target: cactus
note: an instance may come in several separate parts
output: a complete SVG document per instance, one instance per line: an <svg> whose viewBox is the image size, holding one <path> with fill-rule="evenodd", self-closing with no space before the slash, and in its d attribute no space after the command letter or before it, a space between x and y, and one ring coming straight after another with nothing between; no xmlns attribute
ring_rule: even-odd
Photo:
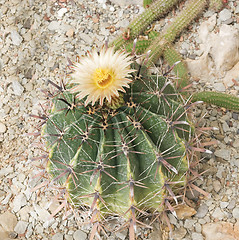
<svg viewBox="0 0 239 240"><path fill-rule="evenodd" d="M148 75L146 67L135 65L136 72L131 73L132 82L129 89L123 94L109 102L105 101L103 106L97 104L93 106L89 104L85 106L85 99L80 100L70 92L72 85L68 84L66 88L57 87L58 92L51 95L53 106L49 112L49 116L45 117L45 123L42 129L42 136L45 140L49 156L47 164L47 170L54 182L58 184L67 192L68 200L76 206L87 207L92 217L91 221L96 227L108 215L117 215L123 217L130 227L130 235L133 240L138 216L152 214L160 214L165 208L164 203L170 204L169 199L173 199L178 202L176 195L182 186L186 186L190 160L194 157L190 153L193 147L192 142L195 131L192 121L187 113L189 109L182 100L171 83L167 78L157 75Z"/></svg>

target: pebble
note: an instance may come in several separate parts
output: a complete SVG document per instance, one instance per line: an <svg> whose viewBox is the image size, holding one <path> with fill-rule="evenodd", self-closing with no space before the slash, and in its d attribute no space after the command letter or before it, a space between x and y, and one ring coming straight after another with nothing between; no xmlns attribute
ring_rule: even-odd
<svg viewBox="0 0 239 240"><path fill-rule="evenodd" d="M51 215L50 214L47 210L39 206L38 204L34 203L33 205L34 209L38 215L39 220L45 222L49 221Z"/></svg>
<svg viewBox="0 0 239 240"><path fill-rule="evenodd" d="M19 234L24 234L26 231L27 227L29 223L24 221L19 221L16 226L15 225L14 231Z"/></svg>
<svg viewBox="0 0 239 240"><path fill-rule="evenodd" d="M74 240L86 240L87 238L87 234L84 232L80 230L78 230L74 232L73 237Z"/></svg>
<svg viewBox="0 0 239 240"><path fill-rule="evenodd" d="M237 207L233 209L232 214L235 219L239 219L239 207Z"/></svg>
<svg viewBox="0 0 239 240"><path fill-rule="evenodd" d="M230 161L231 151L232 150L222 149L218 149L214 152L215 156L216 156L228 161Z"/></svg>
<svg viewBox="0 0 239 240"><path fill-rule="evenodd" d="M15 31L11 31L11 36L12 44L18 46L22 43L23 39L18 32L14 30Z"/></svg>
<svg viewBox="0 0 239 240"><path fill-rule="evenodd" d="M7 129L6 125L4 123L0 122L0 133L5 133Z"/></svg>
<svg viewBox="0 0 239 240"><path fill-rule="evenodd" d="M61 22L57 21L53 21L49 23L48 28L51 32L52 31L59 30L60 28Z"/></svg>
<svg viewBox="0 0 239 240"><path fill-rule="evenodd" d="M2 227L6 232L10 232L14 231L14 229L17 223L17 219L15 215L8 211L6 212L1 214L0 217L0 226L2 226Z"/></svg>
<svg viewBox="0 0 239 240"><path fill-rule="evenodd" d="M67 12L67 8L62 8L57 12L58 16L59 17L61 17L59 18L63 17L63 15Z"/></svg>
<svg viewBox="0 0 239 240"><path fill-rule="evenodd" d="M229 206L228 204L227 209L233 209L234 208L236 204L236 200L234 199L233 199L229 202Z"/></svg>
<svg viewBox="0 0 239 240"><path fill-rule="evenodd" d="M208 223L204 225L203 226L202 232L205 237L205 240L237 240L238 238L238 232L239 228L233 228L233 224L228 222L226 222L220 221L222 222Z"/></svg>
<svg viewBox="0 0 239 240"><path fill-rule="evenodd" d="M227 202L220 202L220 207L223 209L227 207L228 207L229 203Z"/></svg>
<svg viewBox="0 0 239 240"><path fill-rule="evenodd" d="M24 87L17 81L13 81L12 83L13 93L18 96L21 96L24 91Z"/></svg>
<svg viewBox="0 0 239 240"><path fill-rule="evenodd" d="M212 214L212 217L216 219L222 220L226 215L225 214L219 207L217 207Z"/></svg>
<svg viewBox="0 0 239 240"><path fill-rule="evenodd" d="M217 193L222 189L220 188L222 187L220 181L216 180L215 181L214 180L212 184L214 189Z"/></svg>
<svg viewBox="0 0 239 240"><path fill-rule="evenodd" d="M232 15L231 11L227 9L223 9L219 14L219 20L223 22L224 21L225 21L229 20L232 16Z"/></svg>
<svg viewBox="0 0 239 240"><path fill-rule="evenodd" d="M13 201L13 210L14 212L18 212L21 208L22 207L26 205L27 203L27 201L25 195L22 193L21 193L15 197Z"/></svg>
<svg viewBox="0 0 239 240"><path fill-rule="evenodd" d="M223 83L215 83L214 86L215 90L221 92L225 92L226 88L225 90L225 87Z"/></svg>
<svg viewBox="0 0 239 240"><path fill-rule="evenodd" d="M187 233L187 230L185 228L181 227L179 228L174 230L172 236L172 238L176 240L176 239L179 240L183 239Z"/></svg>
<svg viewBox="0 0 239 240"><path fill-rule="evenodd" d="M180 205L175 209L177 216L178 219L185 219L190 217L196 214L196 210L195 209L184 204L185 205Z"/></svg>
<svg viewBox="0 0 239 240"><path fill-rule="evenodd" d="M197 233L195 232L193 233L192 234L192 240L204 240L204 239L201 233Z"/></svg>
<svg viewBox="0 0 239 240"><path fill-rule="evenodd" d="M52 240L63 240L64 238L63 234L61 233L55 233L57 234L53 235Z"/></svg>
<svg viewBox="0 0 239 240"><path fill-rule="evenodd" d="M208 212L208 206L207 205L203 203L202 205L201 203L201 205L198 209L196 214L195 217L200 218L204 218Z"/></svg>

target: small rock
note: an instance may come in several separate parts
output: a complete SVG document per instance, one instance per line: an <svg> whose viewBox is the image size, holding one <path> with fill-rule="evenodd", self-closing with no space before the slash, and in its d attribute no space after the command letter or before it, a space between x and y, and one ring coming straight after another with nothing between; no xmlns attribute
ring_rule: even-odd
<svg viewBox="0 0 239 240"><path fill-rule="evenodd" d="M5 231L11 233L9 232L13 232L15 227L17 223L17 219L15 215L14 215L8 211L0 215L0 224Z"/></svg>
<svg viewBox="0 0 239 240"><path fill-rule="evenodd" d="M74 33L74 29L72 28L68 30L67 29L66 36L69 37L73 37Z"/></svg>
<svg viewBox="0 0 239 240"><path fill-rule="evenodd" d="M13 44L17 46L19 46L23 40L23 39L18 32L14 30L15 31L11 31L11 35L12 43Z"/></svg>
<svg viewBox="0 0 239 240"><path fill-rule="evenodd" d="M16 232L10 232L8 236L9 236L10 239L16 239L18 235Z"/></svg>
<svg viewBox="0 0 239 240"><path fill-rule="evenodd" d="M215 90L221 92L225 92L226 89L223 83L219 82L221 83L215 83L214 86Z"/></svg>
<svg viewBox="0 0 239 240"><path fill-rule="evenodd" d="M127 235L127 231L120 231L122 232L117 232L115 233L116 237L120 239L121 240L125 240Z"/></svg>
<svg viewBox="0 0 239 240"><path fill-rule="evenodd" d="M93 43L93 39L87 34L85 33L81 33L80 36L83 41L88 44L89 44Z"/></svg>
<svg viewBox="0 0 239 240"><path fill-rule="evenodd" d="M28 222L23 221L19 221L16 226L15 225L14 231L19 234L24 234L27 228L28 224Z"/></svg>
<svg viewBox="0 0 239 240"><path fill-rule="evenodd" d="M223 209L227 207L228 207L229 203L227 202L220 202L220 207Z"/></svg>
<svg viewBox="0 0 239 240"><path fill-rule="evenodd" d="M190 219L186 219L184 223L184 227L188 229L191 229L192 230L196 221L197 220Z"/></svg>
<svg viewBox="0 0 239 240"><path fill-rule="evenodd" d="M214 152L214 153L216 157L219 157L225 160L230 161L231 150L223 149L219 149Z"/></svg>
<svg viewBox="0 0 239 240"><path fill-rule="evenodd" d="M199 233L193 232L192 235L192 240L204 240L204 239L201 233Z"/></svg>
<svg viewBox="0 0 239 240"><path fill-rule="evenodd" d="M54 31L59 29L61 24L59 21L53 21L49 23L48 28L49 30Z"/></svg>
<svg viewBox="0 0 239 240"><path fill-rule="evenodd" d="M232 214L234 218L239 219L239 207L237 207L233 209Z"/></svg>
<svg viewBox="0 0 239 240"><path fill-rule="evenodd" d="M223 9L219 14L219 18L222 22L225 21L226 21L232 17L232 15L231 11L227 9Z"/></svg>
<svg viewBox="0 0 239 240"><path fill-rule="evenodd" d="M63 15L67 12L67 8L62 8L56 13L58 13L58 17L63 17Z"/></svg>
<svg viewBox="0 0 239 240"><path fill-rule="evenodd" d="M217 207L212 214L212 218L213 217L217 219L221 220L226 216L224 212L218 207Z"/></svg>
<svg viewBox="0 0 239 240"><path fill-rule="evenodd" d="M238 138L234 140L236 141L233 142L233 146L234 148L238 148L239 146L239 139Z"/></svg>
<svg viewBox="0 0 239 240"><path fill-rule="evenodd" d="M47 210L41 207L37 204L33 203L34 210L37 212L38 216L40 221L46 222L49 221L51 215L50 214Z"/></svg>
<svg viewBox="0 0 239 240"><path fill-rule="evenodd" d="M204 225L203 226L202 233L204 234L205 238L205 240L213 240L211 239L220 240L234 240L238 239L238 232L236 232L233 228L233 224L231 223L220 221L222 222L208 223Z"/></svg>
<svg viewBox="0 0 239 240"><path fill-rule="evenodd" d="M65 240L73 240L73 236L68 234L67 234L63 237L65 237Z"/></svg>
<svg viewBox="0 0 239 240"><path fill-rule="evenodd" d="M183 239L187 232L187 230L185 228L181 227L173 231L172 236L173 240L174 239L180 240Z"/></svg>
<svg viewBox="0 0 239 240"><path fill-rule="evenodd" d="M74 232L73 236L74 240L86 240L87 238L87 234L84 232L80 230L78 230Z"/></svg>
<svg viewBox="0 0 239 240"><path fill-rule="evenodd" d="M204 218L208 212L208 206L206 204L202 204L198 209L196 215L194 215L198 218Z"/></svg>
<svg viewBox="0 0 239 240"><path fill-rule="evenodd" d="M27 201L25 195L22 193L21 193L15 197L13 201L13 210L14 212L18 212L21 208L21 207L26 205L27 203Z"/></svg>
<svg viewBox="0 0 239 240"><path fill-rule="evenodd" d="M5 125L5 123L4 125L1 121L0 123L0 133L5 133L7 129Z"/></svg>
<svg viewBox="0 0 239 240"><path fill-rule="evenodd" d="M63 240L64 238L63 234L61 233L56 233L52 238L52 240Z"/></svg>
<svg viewBox="0 0 239 240"><path fill-rule="evenodd" d="M227 209L233 209L234 208L236 204L236 200L234 199L233 199L229 202L229 206L228 204Z"/></svg>
<svg viewBox="0 0 239 240"><path fill-rule="evenodd" d="M195 209L190 207L186 205L180 205L175 209L178 219L185 219L190 217L196 214L197 213Z"/></svg>
<svg viewBox="0 0 239 240"><path fill-rule="evenodd" d="M238 120L238 116L239 114L234 112L232 114L232 118L236 120Z"/></svg>
<svg viewBox="0 0 239 240"><path fill-rule="evenodd" d="M14 94L18 96L21 96L24 91L24 87L17 81L15 79L12 83L12 86Z"/></svg>
<svg viewBox="0 0 239 240"><path fill-rule="evenodd" d="M220 181L216 180L212 182L213 187L216 192L219 192L221 189L221 185Z"/></svg>

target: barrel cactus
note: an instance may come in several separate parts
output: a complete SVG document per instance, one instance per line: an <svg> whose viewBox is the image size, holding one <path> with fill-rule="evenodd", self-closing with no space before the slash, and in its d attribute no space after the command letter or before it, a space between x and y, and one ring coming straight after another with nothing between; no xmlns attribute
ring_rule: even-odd
<svg viewBox="0 0 239 240"><path fill-rule="evenodd" d="M68 201L76 207L83 207L88 210L95 230L100 228L100 222L108 216L121 216L129 226L131 239L133 240L137 223L142 215L154 214L158 215L168 208L173 212L172 201L177 203L178 196L189 182L188 176L191 162L194 156L194 150L205 151L199 147L195 148L193 142L196 130L192 122L192 118L188 112L191 106L190 101L185 102L175 89L169 78L158 74L150 74L144 65L144 61L138 65L131 56L122 52L118 52L111 48L104 48L99 52L95 51L89 56L73 64L68 83L62 87L51 82L57 91L48 95L52 104L48 115L44 117L44 123L41 134L46 143L46 148L49 153L47 161L47 170L52 182L56 183L63 189Z"/></svg>

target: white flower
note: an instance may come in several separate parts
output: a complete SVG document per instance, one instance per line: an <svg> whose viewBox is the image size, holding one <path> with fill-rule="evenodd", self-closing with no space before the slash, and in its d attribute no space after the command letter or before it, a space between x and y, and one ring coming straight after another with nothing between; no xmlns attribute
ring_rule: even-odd
<svg viewBox="0 0 239 240"><path fill-rule="evenodd" d="M112 97L119 97L119 92L117 91L125 92L124 87L129 87L129 83L131 82L130 75L134 70L130 69L131 59L128 55L123 52L117 51L115 52L114 48L102 48L99 53L95 50L87 56L82 58L79 62L75 62L72 67L74 71L70 76L70 83L76 84L69 90L73 93L79 93L75 96L80 99L87 97L85 104L86 105L91 102L93 106L98 99L102 105L105 98L106 98L108 102L111 102Z"/></svg>

